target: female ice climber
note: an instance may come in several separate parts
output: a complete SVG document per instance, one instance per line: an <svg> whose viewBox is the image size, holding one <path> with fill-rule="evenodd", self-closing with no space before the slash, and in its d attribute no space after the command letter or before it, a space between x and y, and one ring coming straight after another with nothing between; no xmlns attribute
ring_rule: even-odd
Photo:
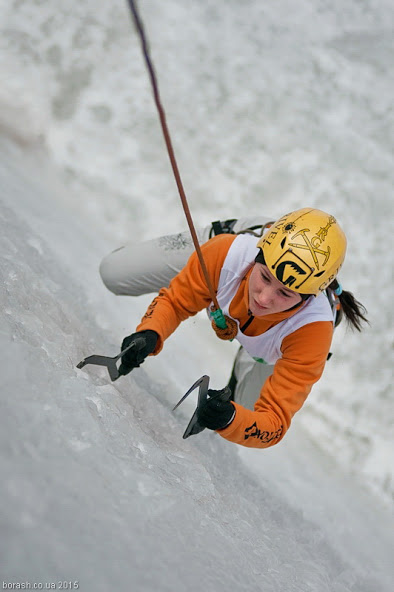
<svg viewBox="0 0 394 592"><path fill-rule="evenodd" d="M249 219L216 222L198 233L204 260L220 306L225 315L236 321L238 329L236 337L241 346L236 357L229 385L233 399L224 401L212 396L198 410L198 420L201 425L216 431L227 440L249 447L268 447L280 441L288 430L293 415L301 408L313 385L321 376L328 356L334 328L343 315L356 330L361 330L361 321L367 321L365 308L348 291L343 291L336 278L344 260L346 248L346 238L334 216L313 208L304 208L285 215L277 221ZM105 284L114 294L135 295L158 292L134 333L123 340L122 350L138 335L144 338L145 346L137 351L131 350L123 356L120 373L125 375L142 363L148 355L160 353L165 340L183 320L206 308L209 313L212 302L201 267L188 232L153 240L138 246L129 244L107 256L100 265L100 273ZM213 396L219 391L208 391Z"/></svg>

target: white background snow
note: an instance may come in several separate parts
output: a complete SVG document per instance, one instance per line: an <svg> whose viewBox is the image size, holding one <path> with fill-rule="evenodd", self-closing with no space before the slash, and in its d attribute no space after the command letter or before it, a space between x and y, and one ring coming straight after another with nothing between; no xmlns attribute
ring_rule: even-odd
<svg viewBox="0 0 394 592"><path fill-rule="evenodd" d="M151 298L118 298L102 286L97 269L102 257L128 240L136 241L185 229L186 225L164 146L139 45L125 2L1 1L0 113L1 425L1 516L0 583L5 587L24 583L48 585L78 581L81 591L263 590L267 592L390 592L393 584L393 419L392 360L393 112L394 8L391 1L322 0L225 2L178 0L140 2L181 173L196 225L255 212L274 217L307 204L335 213L349 238L348 256L339 279L367 306L371 325L357 336L340 327L335 334L332 359L283 442L266 451L242 449L207 431L184 442L181 437L193 407L192 400L172 414L172 405L202 373L210 375L213 388L221 388L228 378L236 345L219 343L201 314L183 325L168 341L161 355L112 385L104 369L89 367L81 371L74 366L89 353L117 354L122 338L133 331Z"/></svg>

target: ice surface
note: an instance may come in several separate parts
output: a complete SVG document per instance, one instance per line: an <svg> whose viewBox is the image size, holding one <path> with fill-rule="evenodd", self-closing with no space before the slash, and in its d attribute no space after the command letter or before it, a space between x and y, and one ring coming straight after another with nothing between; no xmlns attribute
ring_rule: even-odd
<svg viewBox="0 0 394 592"><path fill-rule="evenodd" d="M122 337L133 330L151 298L117 299L101 286L97 269L102 256L129 238L145 238L182 229L185 224L161 137L137 41L124 4L31 2L1 3L2 42L0 105L1 271L1 476L2 535L0 576L4 582L79 580L81 590L234 590L367 592L392 589L393 523L391 509L393 486L393 432L391 262L393 159L392 2L384 0L373 6L352 1L277 3L151 2L141 3L171 130L193 215L198 224L260 210L273 216L308 203L335 212L349 237L349 252L340 280L367 305L372 326L359 336L338 328L333 345L334 356L282 444L267 451L244 451L207 432L183 442L182 436L193 402L172 415L171 406L202 373L211 375L213 388L221 388L228 377L235 346L215 341L203 317L196 317L170 338L162 354L125 379L111 384L104 368L77 370L74 365L89 353L116 354Z"/></svg>

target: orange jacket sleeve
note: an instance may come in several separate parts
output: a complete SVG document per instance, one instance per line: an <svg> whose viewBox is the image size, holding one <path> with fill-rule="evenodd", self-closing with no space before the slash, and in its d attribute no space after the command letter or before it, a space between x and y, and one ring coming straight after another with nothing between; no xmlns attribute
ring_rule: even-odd
<svg viewBox="0 0 394 592"><path fill-rule="evenodd" d="M323 371L331 342L333 331L332 322L322 321L305 325L284 339L282 345L282 357L275 364L273 374L265 381L255 405L254 411L245 408L235 403L236 413L234 420L228 427L218 432L223 437L228 440L247 447L264 448L274 445L282 439L289 427L293 416L303 405L314 383L318 381Z"/></svg>
<svg viewBox="0 0 394 592"><path fill-rule="evenodd" d="M151 303L136 330L140 331L150 329L158 332L159 338L154 354L155 356L162 349L164 340L170 336L182 321L207 307L212 300L196 253L195 251L190 257L185 267L173 279L168 288L162 288L157 296ZM208 273L216 293L221 270L230 246L237 236L233 235L219 235L204 243L201 247Z"/></svg>

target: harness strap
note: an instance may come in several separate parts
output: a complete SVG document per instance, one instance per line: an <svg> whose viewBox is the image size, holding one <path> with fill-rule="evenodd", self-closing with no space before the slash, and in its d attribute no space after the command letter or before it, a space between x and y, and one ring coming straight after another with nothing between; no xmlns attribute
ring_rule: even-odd
<svg viewBox="0 0 394 592"><path fill-rule="evenodd" d="M227 219L229 220L221 221L217 220L212 222L212 227L210 233L209 238L222 234L235 234L233 230L234 226L238 219Z"/></svg>
<svg viewBox="0 0 394 592"><path fill-rule="evenodd" d="M209 238L222 234L251 234L257 237L261 237L267 227L268 228L275 222L271 221L264 224L257 224L236 232L234 229L236 222L237 224L238 219L230 219L223 221L219 220L212 222L212 226L210 231Z"/></svg>

